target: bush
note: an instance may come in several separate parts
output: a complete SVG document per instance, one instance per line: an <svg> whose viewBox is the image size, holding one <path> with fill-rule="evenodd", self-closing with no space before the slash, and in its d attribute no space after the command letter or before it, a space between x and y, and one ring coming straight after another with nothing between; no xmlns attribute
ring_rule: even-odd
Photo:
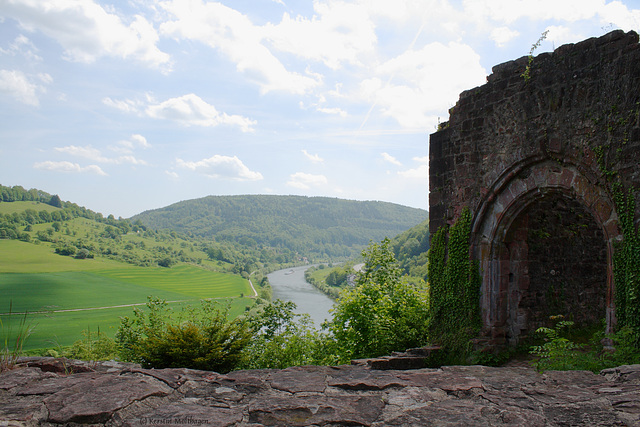
<svg viewBox="0 0 640 427"><path fill-rule="evenodd" d="M327 326L333 334L341 350L350 358L367 358L389 354L393 351L403 351L408 348L422 346L427 343L429 315L427 290L412 286L403 280L401 271L390 247L390 239L385 239L379 244L371 244L362 254L365 260L365 266L358 274L355 288L348 288L343 291L333 310L333 319Z"/></svg>
<svg viewBox="0 0 640 427"><path fill-rule="evenodd" d="M91 360L95 361L100 360L111 360L116 358L118 347L115 341L103 333L98 329L97 333L92 334L90 329L82 331L83 339L74 342L70 349L64 353L65 356L70 358L84 360Z"/></svg>
<svg viewBox="0 0 640 427"><path fill-rule="evenodd" d="M92 258L91 257L90 252L86 248L82 248L76 253L75 258L80 259Z"/></svg>
<svg viewBox="0 0 640 427"><path fill-rule="evenodd" d="M567 336L574 322L563 320L563 316L551 316L551 320L558 321L554 328L539 328L536 332L543 335L546 342L542 345L532 347L530 353L538 357L534 364L537 370L541 371L550 370L588 370L596 373L603 369L628 364L640 364L640 350L636 345L638 338L631 327L624 327L614 334L607 336L602 332L595 333L590 341L590 345L580 345L570 340ZM612 342L614 346L613 351L602 346L603 338Z"/></svg>
<svg viewBox="0 0 640 427"><path fill-rule="evenodd" d="M159 266L168 268L172 266L170 265L173 265L173 261L171 258L167 257L160 259L156 262Z"/></svg>
<svg viewBox="0 0 640 427"><path fill-rule="evenodd" d="M62 246L58 246L55 250L55 254L56 253L63 256L72 256L76 254L77 249L75 246L69 245L60 245Z"/></svg>
<svg viewBox="0 0 640 427"><path fill-rule="evenodd" d="M254 337L245 350L244 364L241 368L250 369L263 369L267 368L282 369L290 366L313 365L333 365L348 362L348 359L342 358L338 351L336 343L330 335L315 329L308 314L301 315L294 313L296 307L295 303L276 300L248 319L252 329Z"/></svg>
<svg viewBox="0 0 640 427"><path fill-rule="evenodd" d="M187 307L173 319L171 310L165 301L149 297L147 314L135 308L133 318L123 317L116 336L116 341L120 346L120 354L122 359L140 363L145 367L154 368L182 367L226 373L234 369L242 362L243 350L251 338L251 332L247 324L242 321L227 322L228 307L223 309L210 301L202 301L199 308Z"/></svg>

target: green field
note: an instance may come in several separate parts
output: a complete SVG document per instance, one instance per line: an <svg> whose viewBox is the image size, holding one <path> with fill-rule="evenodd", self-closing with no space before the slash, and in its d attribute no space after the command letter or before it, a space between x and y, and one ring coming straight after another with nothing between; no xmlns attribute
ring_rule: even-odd
<svg viewBox="0 0 640 427"><path fill-rule="evenodd" d="M0 213L6 214L10 214L14 213L23 212L28 209L32 209L38 212L43 210L49 212L57 211L62 209L44 203L33 201L15 201L17 202L5 203L0 203Z"/></svg>
<svg viewBox="0 0 640 427"><path fill-rule="evenodd" d="M101 331L113 336L119 324L119 317L132 314L134 305L144 306L148 295L171 301L173 306L188 304L196 305L200 299L213 298L232 302L231 316L236 316L253 303L253 299L240 297L253 295L249 282L239 276L211 271L188 265L179 265L172 268L150 267L138 267L108 260L79 260L54 254L49 246L0 239L0 317L3 327L1 338L5 338L10 323L15 333L19 320L19 315L7 316L11 305L13 313L29 312L28 319L36 328L25 345L25 349L66 346L81 338L82 330Z"/></svg>

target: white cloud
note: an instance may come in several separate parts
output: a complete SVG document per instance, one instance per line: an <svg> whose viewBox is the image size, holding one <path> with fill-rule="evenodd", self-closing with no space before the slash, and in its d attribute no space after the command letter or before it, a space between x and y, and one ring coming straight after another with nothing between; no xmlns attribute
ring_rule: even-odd
<svg viewBox="0 0 640 427"><path fill-rule="evenodd" d="M200 173L211 178L224 178L239 181L257 181L263 179L262 173L250 170L238 157L234 156L233 157L220 155L215 155L209 158L194 162L185 161L177 158L176 163L178 167Z"/></svg>
<svg viewBox="0 0 640 427"><path fill-rule="evenodd" d="M428 180L428 163L429 159L427 155L424 157L414 157L413 160L422 163L415 168L403 171L399 171L397 174L405 178L414 179L424 180Z"/></svg>
<svg viewBox="0 0 640 427"><path fill-rule="evenodd" d="M602 7L599 11L602 23L607 24L611 23L619 27L625 31L635 30L636 32L640 27L640 9L635 9L629 10L626 5L623 4L619 1L612 1Z"/></svg>
<svg viewBox="0 0 640 427"><path fill-rule="evenodd" d="M34 168L42 170L46 170L55 172L72 173L90 173L105 176L107 175L99 166L95 165L90 165L83 167L78 164L67 161L61 161L57 162L51 161L46 161L42 162L34 163Z"/></svg>
<svg viewBox="0 0 640 427"><path fill-rule="evenodd" d="M504 27L500 27L494 28L491 32L490 38L495 42L498 47L502 47L504 46L515 37L519 36L520 33L507 27L503 26Z"/></svg>
<svg viewBox="0 0 640 427"><path fill-rule="evenodd" d="M546 41L553 43L553 45L558 46L568 43L572 43L579 39L582 39L583 37L577 35L571 31L568 27L562 26L550 26L545 29L549 31L545 40Z"/></svg>
<svg viewBox="0 0 640 427"><path fill-rule="evenodd" d="M303 149L302 152L308 160L309 160L314 163L321 163L325 160L322 158L317 154L313 154L313 155L307 152L307 150Z"/></svg>
<svg viewBox="0 0 640 427"><path fill-rule="evenodd" d="M327 114L339 115L339 116L344 118L348 116L348 113L340 108L336 107L332 108L327 108L319 107L321 108L317 108L317 111Z"/></svg>
<svg viewBox="0 0 640 427"><path fill-rule="evenodd" d="M151 147L151 145L150 145L145 137L139 134L133 134L131 137L131 141L135 142L136 143L140 146L146 149L147 148Z"/></svg>
<svg viewBox="0 0 640 427"><path fill-rule="evenodd" d="M65 50L66 58L73 61L90 63L102 56L111 56L123 58L131 58L157 68L169 67L170 56L157 48L158 36L151 23L138 14L127 23L123 23L120 16L109 12L92 0L77 0L73 1L57 0L4 0L2 8L3 16L15 19L28 31L39 31L58 42Z"/></svg>
<svg viewBox="0 0 640 427"><path fill-rule="evenodd" d="M170 178L175 180L179 179L179 174L173 171L167 171L169 170L165 171L165 174L169 176Z"/></svg>
<svg viewBox="0 0 640 427"><path fill-rule="evenodd" d="M38 50L32 42L25 36L21 34L17 36L7 49L0 48L0 53L14 56L19 54L29 59L36 61L42 61L42 57L37 54Z"/></svg>
<svg viewBox="0 0 640 427"><path fill-rule="evenodd" d="M315 1L314 6L315 15L310 19L299 16L295 18L285 13L280 23L276 25L269 24L264 27L264 35L273 45L277 49L284 52L292 53L300 57L324 63L328 67L334 70L340 68L343 62L356 64L360 55L373 53L377 42L375 26L364 7L360 4L337 1L329 2Z"/></svg>
<svg viewBox="0 0 640 427"><path fill-rule="evenodd" d="M87 146L80 146L71 145L63 147L55 147L54 149L59 152L68 154L77 157L85 158L92 161L100 163L115 164L147 165L147 163L143 160L138 159L131 154L130 150L125 152L128 154L113 158L104 156L100 150L89 145Z"/></svg>
<svg viewBox="0 0 640 427"><path fill-rule="evenodd" d="M133 152L136 147L139 146L145 149L152 147L147 141L147 140L144 136L137 134L132 134L129 140L121 140L114 146L109 147L112 151L129 154Z"/></svg>
<svg viewBox="0 0 640 427"><path fill-rule="evenodd" d="M20 71L16 70L0 70L0 93L10 96L20 102L29 105L38 107L39 101L37 94L38 91L44 91L43 87L29 81L26 75Z"/></svg>
<svg viewBox="0 0 640 427"><path fill-rule="evenodd" d="M360 83L358 96L370 102L381 109L383 114L392 117L402 126L408 128L427 128L432 122L435 112L446 110L457 101L460 92L486 82L486 72L480 64L480 57L468 45L452 42L445 45L437 41L426 45L419 50L408 50L402 54L380 65L376 71L379 76L388 76L386 83L379 77L366 79Z"/></svg>
<svg viewBox="0 0 640 427"><path fill-rule="evenodd" d="M385 161L398 166L402 166L402 163L396 159L396 158L385 152L381 153L381 155Z"/></svg>
<svg viewBox="0 0 640 427"><path fill-rule="evenodd" d="M138 114L145 104L140 101L136 100L114 100L109 97L106 97L101 101L106 105L110 107L115 108L123 112L127 113L131 113Z"/></svg>
<svg viewBox="0 0 640 427"><path fill-rule="evenodd" d="M535 21L544 20L556 20L568 22L574 22L579 20L592 18L603 5L603 0L537 0L534 5L530 0L463 0L465 13L478 19L489 18L494 21L504 22L510 24L519 19L525 17Z"/></svg>
<svg viewBox="0 0 640 427"><path fill-rule="evenodd" d="M219 113L215 107L207 103L199 97L193 93L179 97L169 99L159 104L153 105L149 105L144 112L150 117L160 119L172 120L187 126L197 125L198 126L213 127L223 124L237 126L244 132L253 131L252 127L257 123L245 117L237 115L229 115L225 113Z"/></svg>
<svg viewBox="0 0 640 427"><path fill-rule="evenodd" d="M290 175L290 179L287 183L289 186L305 190L310 189L310 188L327 184L328 180L324 175L317 175L300 172Z"/></svg>
<svg viewBox="0 0 640 427"><path fill-rule="evenodd" d="M175 20L163 23L159 28L164 34L182 39L198 40L221 52L236 64L237 70L259 85L263 93L271 91L284 91L296 94L303 94L308 92L319 84L316 76L304 75L294 72L288 71L282 63L263 43L264 34L261 28L253 25L248 17L233 9L216 2L204 3L200 0L175 0L162 3L162 7L174 16Z"/></svg>

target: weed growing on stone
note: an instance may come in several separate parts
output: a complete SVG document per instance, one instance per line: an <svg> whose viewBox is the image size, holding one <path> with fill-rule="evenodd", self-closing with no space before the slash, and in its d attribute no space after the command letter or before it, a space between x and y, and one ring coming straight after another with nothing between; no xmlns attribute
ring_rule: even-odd
<svg viewBox="0 0 640 427"><path fill-rule="evenodd" d="M528 57L528 63L524 71L521 75L528 84L530 77L530 72L534 57L533 55L535 51L539 48L541 44L546 38L548 34L549 30L545 30L541 35L537 42L533 44L530 50Z"/></svg>

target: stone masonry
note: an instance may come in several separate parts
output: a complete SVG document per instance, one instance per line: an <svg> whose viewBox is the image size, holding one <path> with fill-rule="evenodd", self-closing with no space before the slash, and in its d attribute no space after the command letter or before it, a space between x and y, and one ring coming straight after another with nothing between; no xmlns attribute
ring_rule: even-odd
<svg viewBox="0 0 640 427"><path fill-rule="evenodd" d="M542 375L530 367L449 366L438 369L392 370L373 370L363 366L316 366L294 367L282 370L259 370L237 371L224 375L213 372L184 369L142 369L137 365L112 362L92 363L49 358L23 359L19 367L0 374L0 426L148 426L152 425L237 427L280 426L516 426L637 426L640 422L640 365L623 366L605 370L600 375L584 371L548 372Z"/></svg>
<svg viewBox="0 0 640 427"><path fill-rule="evenodd" d="M471 257L480 262L482 281L480 300L484 336L492 345L515 344L547 321L550 315L562 315L586 326L605 320L609 331L615 326L614 288L612 258L615 243L622 239L612 192L613 181L618 182L636 198L636 208L640 206L640 47L636 32L615 31L602 37L559 47L554 52L523 58L495 66L485 85L463 92L458 102L450 111L450 118L430 139L430 231L432 236L442 225L454 223L464 207L470 208L473 215ZM529 78L522 75L529 64Z"/></svg>

